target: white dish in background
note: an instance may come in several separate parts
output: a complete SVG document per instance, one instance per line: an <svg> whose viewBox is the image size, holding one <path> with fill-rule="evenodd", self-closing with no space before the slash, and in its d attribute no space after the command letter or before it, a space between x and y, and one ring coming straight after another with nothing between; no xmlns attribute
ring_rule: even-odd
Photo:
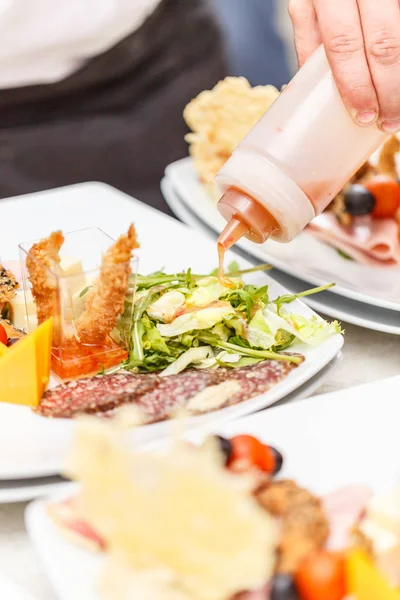
<svg viewBox="0 0 400 600"><path fill-rule="evenodd" d="M386 309L350 299L343 296L332 295L329 291L307 298L302 301L318 312L335 319L368 329L396 335L400 335L400 316L398 311ZM164 177L161 183L162 192L167 203L176 216L186 224L206 234L215 240L217 236L216 232L195 215L181 199L176 192L172 183L168 178ZM274 279L293 293L298 293L309 287L309 283L275 268L268 273ZM252 256L242 250L236 250L250 261L256 262Z"/></svg>
<svg viewBox="0 0 400 600"><path fill-rule="evenodd" d="M243 433L252 434L282 450L285 461L281 477L293 478L302 485L318 494L324 494L350 484L366 484L377 492L398 483L400 465L389 457L400 457L400 437L398 433L398 391L400 384L400 377L390 379L313 398L287 406L282 406L237 420L212 429L216 433L227 436ZM100 600L95 587L102 564L103 558L80 549L65 540L46 516L46 501L37 501L28 507L26 514L26 523L29 536L42 561L46 572L60 600Z"/></svg>
<svg viewBox="0 0 400 600"><path fill-rule="evenodd" d="M25 502L50 495L70 487L71 483L66 481L60 477L56 476L51 477L37 478L31 479L4 481L0 481L0 504L7 504ZM2 597L0 587L0 598Z"/></svg>
<svg viewBox="0 0 400 600"><path fill-rule="evenodd" d="M343 259L334 249L320 242L307 232L303 232L288 245L270 241L260 246L244 239L237 243L239 247L264 262L269 262L282 271L316 285L321 285L333 280L339 284L330 293L390 310L400 310L400 269L392 268L374 268ZM226 223L216 208L215 204L209 196L199 181L190 158L186 158L169 165L166 170L166 175L170 180L181 199L193 212L211 228L219 233Z"/></svg>
<svg viewBox="0 0 400 600"><path fill-rule="evenodd" d="M5 256L11 260L17 257L18 244L21 240L41 238L57 228L66 232L96 225L114 238L126 230L130 221L135 223L141 245L139 254L141 272L146 273L164 268L174 273L192 267L194 271L207 273L215 268L217 260L215 244L205 236L191 229L175 220L104 184L90 183L0 201L0 220L8 224L0 239L0 256ZM50 420L36 415L28 408L0 404L0 479L16 479L56 474L63 471L62 458L69 443L73 425L73 421L60 419ZM343 336L335 335L316 348L299 345L293 347L293 351L300 351L306 358L305 362L293 371L281 382L266 393L247 401L203 416L190 419L189 423L211 423L234 418L265 408L284 398L309 381L337 356L343 344ZM171 424L167 421L136 428L135 433L138 443L166 435L170 432ZM288 292L266 274L257 272L246 279L258 285L269 284L272 298ZM298 300L292 309L305 316L311 316L312 311ZM244 268L250 264L231 252L228 260L237 260ZM18 217L24 213L24 220Z"/></svg>

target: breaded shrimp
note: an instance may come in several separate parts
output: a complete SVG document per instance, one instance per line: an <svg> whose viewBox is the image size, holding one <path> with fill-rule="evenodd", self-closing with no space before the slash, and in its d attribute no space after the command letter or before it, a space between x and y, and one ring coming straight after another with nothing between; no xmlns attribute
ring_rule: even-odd
<svg viewBox="0 0 400 600"><path fill-rule="evenodd" d="M295 482L288 480L278 480L267 484L265 488L257 492L256 496L260 504L271 514L282 519L282 531L280 540L277 567L278 572L285 573L294 573L301 562L306 556L315 550L323 547L329 535L329 524L324 512L321 500L306 490L299 487Z"/></svg>
<svg viewBox="0 0 400 600"><path fill-rule="evenodd" d="M131 271L130 262L133 250L139 247L133 223L127 233L123 235L108 249L103 258L98 278L87 295L85 310L75 323L75 329L78 340L88 344L100 344L112 330L123 311L125 299L128 289Z"/></svg>
<svg viewBox="0 0 400 600"><path fill-rule="evenodd" d="M32 293L36 306L38 323L40 324L49 318L56 316L58 312L57 308L57 284L54 278L49 274L48 269L56 273L61 272L59 252L64 241L64 237L61 231L52 232L49 237L42 240L31 247L26 260L26 266L32 286Z"/></svg>

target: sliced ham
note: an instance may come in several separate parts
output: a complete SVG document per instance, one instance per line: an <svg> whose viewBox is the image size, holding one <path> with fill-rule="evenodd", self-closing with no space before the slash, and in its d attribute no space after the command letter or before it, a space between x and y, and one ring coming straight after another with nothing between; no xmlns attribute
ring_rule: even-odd
<svg viewBox="0 0 400 600"><path fill-rule="evenodd" d="M333 550L339 551L347 547L349 542L349 536L353 528L362 515L368 503L372 496L372 492L368 487L360 485L353 485L341 489L326 496L322 499L324 510L329 522L330 530L330 536L328 542L328 547Z"/></svg>
<svg viewBox="0 0 400 600"><path fill-rule="evenodd" d="M329 213L323 213L316 218L308 227L308 231L321 241L345 253L359 263L370 266L378 266L395 267L400 265L400 252L399 231L397 223L392 219L376 219L372 220L370 236L366 239L359 239L349 230L339 224L335 216Z"/></svg>
<svg viewBox="0 0 400 600"><path fill-rule="evenodd" d="M105 550L107 545L105 541L94 529L87 520L80 515L78 497L73 497L56 504L48 506L48 514L53 522L68 539L82 548L94 552L100 552Z"/></svg>

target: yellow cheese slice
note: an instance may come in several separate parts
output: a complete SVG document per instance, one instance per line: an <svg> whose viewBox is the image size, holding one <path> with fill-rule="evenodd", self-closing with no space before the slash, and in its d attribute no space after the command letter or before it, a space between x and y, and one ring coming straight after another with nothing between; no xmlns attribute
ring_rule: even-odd
<svg viewBox="0 0 400 600"><path fill-rule="evenodd" d="M23 338L5 351L0 348L0 379L1 383L0 390L0 402L4 402L30 406L38 406L50 378L51 347L52 333L52 320L50 319L41 325L31 334Z"/></svg>
<svg viewBox="0 0 400 600"><path fill-rule="evenodd" d="M400 600L400 592L390 587L384 576L375 566L369 557L362 550L352 550L349 554L346 561L346 567L348 584L347 587L349 595L356 600Z"/></svg>
<svg viewBox="0 0 400 600"><path fill-rule="evenodd" d="M32 337L34 338L36 349L36 363L37 381L38 399L37 403L39 403L46 389L50 378L52 341L53 319L49 319L43 323L33 332Z"/></svg>

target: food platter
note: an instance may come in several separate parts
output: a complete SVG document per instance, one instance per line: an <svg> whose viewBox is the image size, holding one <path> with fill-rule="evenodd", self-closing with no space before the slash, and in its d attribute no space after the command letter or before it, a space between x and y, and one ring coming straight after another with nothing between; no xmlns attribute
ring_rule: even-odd
<svg viewBox="0 0 400 600"><path fill-rule="evenodd" d="M397 311L354 300L343 295L332 294L330 289L316 296L303 299L303 301L314 310L321 314L340 320L341 322L353 324L364 328L400 336L400 323ZM163 195L174 214L184 223L202 232L215 240L217 236L216 232L207 225L183 202L176 192L172 183L168 178L164 177L161 183L161 187ZM301 291L306 284L301 279L276 268L270 272L271 277L293 293ZM241 253L251 262L255 262L255 256L245 252L241 249L236 250Z"/></svg>
<svg viewBox="0 0 400 600"><path fill-rule="evenodd" d="M215 245L207 239L174 220L153 210L121 193L101 184L84 184L79 186L3 201L0 208L1 217L12 224L0 241L0 256L16 260L18 241L26 239L37 239L62 226L64 231L81 229L96 225L115 238L131 222L135 222L141 245L139 256L141 273L148 273L161 268L177 273L190 267L196 272L210 273L216 264ZM2 480L46 476L58 473L62 470L62 457L71 438L73 421L66 419L47 419L34 414L30 408L0 404L1 430L0 440L5 449L0 454L5 458L0 461L0 476ZM309 381L336 357L344 341L340 335L333 335L318 346L293 346L293 352L301 351L307 360L267 392L250 400L197 417L193 417L193 422L215 422L235 417L264 408L284 398ZM142 441L166 435L170 430L170 423L166 420L137 428L137 437ZM248 281L258 285L268 284L271 298L284 294L285 290L263 273L252 273ZM293 305L298 313L306 318L313 318L313 313L298 300ZM32 231L30 215L38 211L44 216ZM17 216L23 210L27 218L19 225ZM249 265L239 257L239 265L245 268ZM237 259L233 253L228 260Z"/></svg>
<svg viewBox="0 0 400 600"><path fill-rule="evenodd" d="M356 301L391 310L400 310L400 288L399 278L393 275L398 271L392 268L373 268L344 259L333 249L320 242L305 231L288 245L270 241L258 246L246 240L238 242L239 247L261 261L268 261L281 271L316 285L321 285L330 280L336 281L337 285L330 292ZM170 180L183 203L210 228L219 233L225 222L217 210L215 204L200 183L189 157L167 166L166 177Z"/></svg>
<svg viewBox="0 0 400 600"><path fill-rule="evenodd" d="M238 434L249 434L277 448L283 453L285 461L279 478L294 479L316 494L327 494L343 486L368 486L373 493L379 494L391 488L398 480L398 469L393 461L387 462L387 455L397 454L400 449L396 426L397 418L396 392L399 384L399 377L298 402L294 405L277 407L257 415L251 415L209 430L228 439ZM80 597L90 600L100 600L95 586L104 561L101 556L86 551L67 541L49 518L47 512L48 501L39 501L27 507L26 520L28 532L49 577L60 599L65 600ZM354 452L354 425L363 413L363 425L357 433L357 452ZM204 435L203 431L190 437L198 442ZM58 502L62 497L54 496L50 503ZM382 425L376 430L377 418ZM382 399L377 404L376 397Z"/></svg>

